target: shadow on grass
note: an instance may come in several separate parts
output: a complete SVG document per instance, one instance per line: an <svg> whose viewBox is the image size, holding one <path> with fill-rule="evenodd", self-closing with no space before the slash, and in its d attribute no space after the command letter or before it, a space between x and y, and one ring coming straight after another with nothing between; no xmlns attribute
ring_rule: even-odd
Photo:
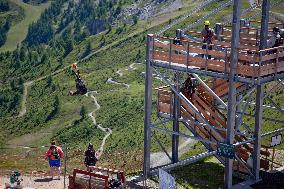
<svg viewBox="0 0 284 189"><path fill-rule="evenodd" d="M176 181L183 186L187 188L205 189L216 189L221 188L223 187L224 179L224 168L221 164L217 163L202 161L200 161L200 162L179 168L172 171L171 172L176 179L177 177Z"/></svg>

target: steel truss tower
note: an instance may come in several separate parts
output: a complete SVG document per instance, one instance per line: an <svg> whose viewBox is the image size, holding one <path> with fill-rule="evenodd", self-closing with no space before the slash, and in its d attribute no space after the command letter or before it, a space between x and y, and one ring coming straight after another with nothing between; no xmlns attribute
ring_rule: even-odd
<svg viewBox="0 0 284 189"><path fill-rule="evenodd" d="M171 162L160 167L166 170L170 170L176 167L193 163L203 158L214 155L225 167L224 184L226 188L232 188L232 176L234 171L240 171L244 172L256 181L259 180L259 172L261 168L266 170L267 164L260 156L269 156L261 145L261 138L267 136L284 131L284 127L262 134L261 129L263 125L263 120L273 121L284 125L284 120L263 116L263 108L270 108L278 110L280 114L284 114L284 110L270 98L269 94L278 88L284 86L284 46L271 49L267 49L268 30L271 26L269 22L269 0L263 0L262 7L261 29L250 26L245 26L246 22L240 19L241 11L241 1L234 0L232 30L225 30L222 25L216 23L215 32L218 38L212 43L213 50L209 49L210 45L194 41L186 35L186 31L177 30L175 38L162 37L151 34L147 35L146 60L145 93L144 142L144 159L143 174L147 179L150 175L157 174L157 167L151 167L151 148L152 138L156 140ZM179 145L180 137L190 138L201 142L209 151L179 162ZM153 118L153 74L157 75L160 80L165 83L166 87L157 89L158 93L157 114L161 121L154 123ZM171 156L164 145L153 135L154 130L172 135ZM227 144L235 147L235 159L225 158L216 154L220 144ZM188 76L199 83L194 92L189 95L185 93L182 79ZM246 124L244 120L244 116L249 116L256 121L253 128ZM193 137L180 131L183 126L193 133ZM246 111L251 105L255 105L255 111L252 115ZM272 82L276 84L265 92L264 85ZM198 76L207 76L213 82L207 83ZM172 129L164 128L163 124L172 122ZM264 105L264 100L269 101L273 106ZM248 157L252 157L252 166L248 162ZM247 36L254 38L252 43ZM213 55L213 59L207 58ZM250 23L257 23L255 20ZM254 30L254 34L249 33Z"/></svg>

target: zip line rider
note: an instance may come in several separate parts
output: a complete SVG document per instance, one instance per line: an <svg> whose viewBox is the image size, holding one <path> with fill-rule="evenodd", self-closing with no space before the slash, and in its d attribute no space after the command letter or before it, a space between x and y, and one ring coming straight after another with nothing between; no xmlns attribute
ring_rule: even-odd
<svg viewBox="0 0 284 189"><path fill-rule="evenodd" d="M206 49L206 46L208 46L208 50L212 50L213 46L209 44L212 44L212 39L214 35L214 31L208 26L210 26L210 22L207 20L208 21L204 21L204 29L202 29L201 34L203 39L203 43L207 43L205 44L203 44L202 49ZM208 59L211 59L211 55L208 55ZM201 56L204 57L204 54Z"/></svg>
<svg viewBox="0 0 284 189"><path fill-rule="evenodd" d="M77 66L77 63L73 63L72 65L71 63L71 67L72 71L74 74L76 78L75 80L76 86L76 90L75 92L71 91L68 93L72 96L79 94L83 95L87 93L87 91L88 91L84 81L82 79L80 75L80 73Z"/></svg>

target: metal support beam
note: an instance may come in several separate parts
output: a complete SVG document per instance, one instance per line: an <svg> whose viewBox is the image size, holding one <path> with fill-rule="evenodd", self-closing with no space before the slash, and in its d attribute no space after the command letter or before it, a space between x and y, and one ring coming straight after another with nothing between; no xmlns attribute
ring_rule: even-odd
<svg viewBox="0 0 284 189"><path fill-rule="evenodd" d="M173 106L174 106L173 113L173 119L174 117L173 124L173 131L175 132L179 132L179 127L180 109L180 101L178 95L174 93L174 99ZM172 163L177 163L178 161L178 154L179 140L179 136L177 135L172 135ZM180 75L179 72L175 72L174 75L175 89L176 87L177 92L180 92L179 75ZM176 38L177 40L181 40L182 34L182 30L178 29L176 31Z"/></svg>
<svg viewBox="0 0 284 189"><path fill-rule="evenodd" d="M277 119L263 116L262 118L266 121L275 122L284 124L284 120L282 119ZM254 117L256 116L242 111L238 111L235 113L241 113L242 115L242 112L245 116ZM220 107L218 107L218 109L226 111L225 110L227 109Z"/></svg>
<svg viewBox="0 0 284 189"><path fill-rule="evenodd" d="M174 120L173 121L173 131L175 132L179 132L179 127L180 109L180 101L178 96L175 92L174 95L174 100L173 105L174 103L173 116ZM172 135L172 163L177 163L178 161L178 154L179 140L179 136L177 135ZM175 87L178 93L180 91L179 80L179 74L177 71L175 74Z"/></svg>
<svg viewBox="0 0 284 189"><path fill-rule="evenodd" d="M284 132L284 128L279 128L281 129L276 129L276 130L265 133L260 136L263 137L264 137L272 135L278 133Z"/></svg>
<svg viewBox="0 0 284 189"><path fill-rule="evenodd" d="M256 99L255 120L255 129L254 134L255 140L254 144L253 157L253 169L252 171L254 175L254 178L256 181L259 180L260 160L261 137L262 116L263 114L263 104L264 90L263 85L257 85ZM264 50L267 46L268 26L269 16L269 12L270 0L263 0L262 5L262 15L261 22L260 43L260 50Z"/></svg>
<svg viewBox="0 0 284 189"><path fill-rule="evenodd" d="M217 154L217 151L213 151L209 152L205 152L189 158L187 159L174 164L171 164L166 166L160 167L161 169L170 171L171 170L179 166L183 166L194 163L200 160L213 155ZM151 171L151 175L155 175L158 174L158 169L155 169Z"/></svg>
<svg viewBox="0 0 284 189"><path fill-rule="evenodd" d="M238 62L238 52L237 48L239 47L240 27L241 4L241 0L234 0L233 11L232 33L231 46L230 68L229 79L229 84L228 103L227 124L226 143L229 144L233 144L234 140L235 133L234 130L236 118L236 89L234 85L235 81L234 80L236 73L237 66ZM225 178L224 189L228 189L232 188L232 182L233 164L233 160L228 158L226 158L225 163Z"/></svg>
<svg viewBox="0 0 284 189"><path fill-rule="evenodd" d="M284 110L279 106L278 107L277 103L274 102L273 99L272 100L269 96L267 97L266 97L274 107L269 107L277 110L282 114L284 114Z"/></svg>
<svg viewBox="0 0 284 189"><path fill-rule="evenodd" d="M270 97L266 97L268 100L269 101L274 105L276 106L272 106L264 104L263 103L263 108L266 108L279 111L282 115L284 113L284 109L283 109L274 102ZM256 103L255 102L243 101L243 103L245 103L249 105L255 106Z"/></svg>
<svg viewBox="0 0 284 189"><path fill-rule="evenodd" d="M171 161L172 161L172 157L170 155L167 151L166 149L162 144L158 138L155 134L156 133L153 133L153 137L156 141L157 142L161 149L166 155L169 159Z"/></svg>
<svg viewBox="0 0 284 189"><path fill-rule="evenodd" d="M196 74L191 74L195 77L193 78L196 78L203 87L205 87L205 88L210 94L214 96L219 103L227 109L227 104L217 95L216 94L201 78Z"/></svg>
<svg viewBox="0 0 284 189"><path fill-rule="evenodd" d="M253 160L253 172L254 178L256 181L259 180L260 159L261 138L261 129L262 123L263 105L262 107L263 101L263 92L264 90L262 85L258 85L257 87L256 102L256 107L255 124L255 128L254 135L255 139L254 143Z"/></svg>
<svg viewBox="0 0 284 189"><path fill-rule="evenodd" d="M149 178L148 177L150 173L150 158L151 138L151 127L150 129L151 124L152 104L152 79L153 81L152 75L153 71L151 65L151 56L150 52L152 47L153 47L153 35L147 35L146 57L146 62L145 91L145 104L144 131L144 157L143 174L145 178Z"/></svg>
<svg viewBox="0 0 284 189"><path fill-rule="evenodd" d="M235 127L236 131L240 132L238 131L240 131L240 127L242 122L242 118L241 114L237 113L238 112L241 111L241 106L239 103L236 108L237 108L237 112L236 112L237 115L236 128ZM237 101L241 101L239 100L243 98L242 95L243 94L239 94L237 97Z"/></svg>
<svg viewBox="0 0 284 189"><path fill-rule="evenodd" d="M151 128L157 130L161 131L162 132L167 133L171 135L177 135L188 139L188 138L202 142L203 142L208 144L217 145L217 142L215 142L205 139L199 137L193 136L186 134L185 134L178 132L171 131L171 130L166 128L158 127L154 125L152 125Z"/></svg>
<svg viewBox="0 0 284 189"><path fill-rule="evenodd" d="M265 91L264 98L265 98L270 95L271 95L271 93L277 89L278 89L279 85L282 85L284 88L284 83L283 85L280 79L279 79L276 85L273 86L269 91Z"/></svg>
<svg viewBox="0 0 284 189"><path fill-rule="evenodd" d="M243 100L248 97L254 92L256 87L254 85L252 88L248 90L246 94L240 99L238 100L236 104L237 106L241 103L245 101Z"/></svg>
<svg viewBox="0 0 284 189"><path fill-rule="evenodd" d="M243 109L243 111L241 111L241 109L240 104L237 105L238 109L237 107L237 112L236 112L238 115L237 123L236 124L236 128L239 129L243 122L243 116L247 108L252 96L252 94L251 92L248 98L248 101L245 105ZM249 130L249 127L248 128Z"/></svg>
<svg viewBox="0 0 284 189"><path fill-rule="evenodd" d="M284 86L284 82L280 79L277 80Z"/></svg>

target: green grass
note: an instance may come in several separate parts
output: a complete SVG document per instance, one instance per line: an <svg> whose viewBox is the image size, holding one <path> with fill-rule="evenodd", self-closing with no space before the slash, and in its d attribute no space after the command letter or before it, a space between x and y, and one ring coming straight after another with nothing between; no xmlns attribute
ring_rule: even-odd
<svg viewBox="0 0 284 189"><path fill-rule="evenodd" d="M21 45L20 44L25 38L27 34L28 30L28 26L33 22L40 18L41 13L50 5L50 2L36 6L24 3L23 2L22 0L9 0L12 2L23 8L25 16L23 20L10 28L9 32L7 34L7 40L5 44L0 48L0 51L11 51L15 49L16 49L17 45Z"/></svg>
<svg viewBox="0 0 284 189"><path fill-rule="evenodd" d="M138 66L137 70L124 72L124 76L120 77L115 73L118 69L124 69L132 63L138 61L143 62L145 55L145 37L147 33L153 33L162 27L161 25L146 31L144 22L134 26L128 27L119 35L112 31L105 36L106 40L106 47L99 49L98 45L101 38L101 34L90 37L74 48L73 52L64 59L65 65L77 61L78 54L84 50L87 40L91 41L93 49L93 53L89 56L87 61L79 66L83 78L87 81L89 89L99 91L95 96L102 108L95 113L98 122L103 126L112 128L113 133L107 141L105 154L99 162L99 166L112 167L120 167L123 162L127 160L126 170L129 172L134 172L141 169L142 162L143 144L144 79L141 73L144 69L143 65ZM101 131L92 127L91 119L88 116L80 122L80 110L83 105L86 109L86 113L93 111L95 107L91 99L84 96L79 96L71 97L67 95L68 91L75 88L74 79L67 70L59 74L52 76L52 85L48 86L47 79L37 82L30 87L27 102L27 113L24 117L15 119L0 120L2 125L9 137L9 142L15 144L24 144L37 146L48 144L52 137L62 144L67 143L71 147L68 163L69 171L74 167L82 167L83 152L87 143L92 142L96 148L100 145L103 135ZM223 181L223 168L220 164L212 163L212 160L208 159L206 161L180 169L173 173L182 179L178 181L188 187L197 187L201 188L221 186ZM52 120L46 120L52 109L52 105L56 96L59 98L59 110ZM42 160L31 164L34 159L30 159L26 165L19 165L21 168L30 170L36 167L44 169ZM104 83L110 76L119 82L124 82L131 85L128 90L122 86ZM215 184L211 178L208 182L203 181L209 177L213 177L211 169L218 173ZM170 144L170 139L169 135L161 134L160 136L165 144ZM6 162L10 160L5 160L6 166L2 169L8 169L14 167L16 162ZM180 24L179 26L184 26L196 18L196 16ZM203 152L204 147L195 146L198 153ZM208 170L208 172L201 171L195 175L191 174L199 170ZM154 144L152 150L157 151L158 149L157 144ZM141 52L141 59L137 60L137 53ZM169 35L175 32L175 27L169 31ZM184 158L194 154L191 150ZM223 14L216 16L216 20L220 19ZM160 83L155 80L154 83L157 87ZM157 103L153 101L153 107ZM23 151L17 155L23 155ZM112 92L113 88L117 90ZM55 61L50 64L54 65Z"/></svg>
<svg viewBox="0 0 284 189"><path fill-rule="evenodd" d="M2 23L8 20L13 25L21 21L22 19L23 21L24 16L24 12L23 8L18 5L17 4L10 1L9 0L10 10L6 12L1 12L0 15L0 24L4 24Z"/></svg>

